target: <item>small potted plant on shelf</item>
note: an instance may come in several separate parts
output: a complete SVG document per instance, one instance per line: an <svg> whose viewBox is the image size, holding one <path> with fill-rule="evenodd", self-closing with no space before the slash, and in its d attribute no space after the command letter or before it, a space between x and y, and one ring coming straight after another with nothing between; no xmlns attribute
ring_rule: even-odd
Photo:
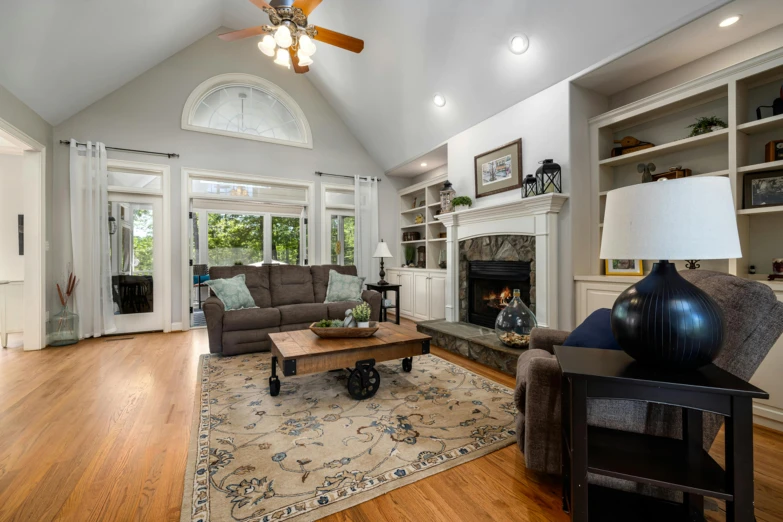
<svg viewBox="0 0 783 522"><path fill-rule="evenodd" d="M371 314L371 308L369 304L364 302L353 308L352 313L353 317L356 321L359 328L368 328Z"/></svg>
<svg viewBox="0 0 783 522"><path fill-rule="evenodd" d="M452 202L453 208L454 206L455 211L466 210L472 206L472 201L470 197L466 196L458 196L453 198Z"/></svg>
<svg viewBox="0 0 783 522"><path fill-rule="evenodd" d="M407 267L414 264L414 262L416 255L416 250L414 246L408 245L405 249L405 257L406 261L403 266Z"/></svg>
<svg viewBox="0 0 783 522"><path fill-rule="evenodd" d="M692 137L727 128L727 123L723 120L715 116L709 117L700 117L696 119L696 123L688 126L691 130L689 137Z"/></svg>

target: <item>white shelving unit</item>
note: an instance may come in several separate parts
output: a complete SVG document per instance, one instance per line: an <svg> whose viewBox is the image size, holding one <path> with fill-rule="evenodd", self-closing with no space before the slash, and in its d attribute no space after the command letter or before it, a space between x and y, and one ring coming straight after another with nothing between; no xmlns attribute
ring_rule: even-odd
<svg viewBox="0 0 783 522"><path fill-rule="evenodd" d="M445 248L445 238L440 237L441 233L445 234L447 228L435 218L436 212L440 207L440 190L447 177L446 173L430 180L402 189L397 193L400 199L399 234L398 240L399 250L397 259L404 260L406 247L412 246L416 248L425 245L427 256L425 270L442 270L445 274L445 269L439 269L438 262L441 249ZM420 232L421 239L413 241L402 241L403 232ZM423 223L416 223L416 218L420 214L423 219Z"/></svg>

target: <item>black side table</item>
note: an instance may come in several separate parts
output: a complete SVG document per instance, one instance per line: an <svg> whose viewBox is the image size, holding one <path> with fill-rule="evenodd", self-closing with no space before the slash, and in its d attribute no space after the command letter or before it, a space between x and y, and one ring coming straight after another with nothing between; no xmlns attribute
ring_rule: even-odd
<svg viewBox="0 0 783 522"><path fill-rule="evenodd" d="M703 496L726 500L727 522L754 522L754 499L752 398L769 399L767 393L712 364L690 372L674 372L642 366L622 351L556 346L554 350L562 371L562 389L561 402L563 437L563 509L570 513L572 521L602 520L673 521L678 520L703 521ZM639 400L682 407L683 440L679 440L587 426L587 398ZM588 473L628 480L683 492L684 504L588 484ZM702 411L714 412L725 417L726 471L702 447Z"/></svg>
<svg viewBox="0 0 783 522"><path fill-rule="evenodd" d="M400 325L400 314L399 310L400 302L400 291L401 285L397 284L392 284L380 285L372 283L366 283L365 285L368 290L375 290L382 294L381 316L380 319L383 322L388 321L387 313L389 309L395 309L396 324ZM395 293L396 298L394 306L386 307L384 303L386 299L386 292L392 289Z"/></svg>

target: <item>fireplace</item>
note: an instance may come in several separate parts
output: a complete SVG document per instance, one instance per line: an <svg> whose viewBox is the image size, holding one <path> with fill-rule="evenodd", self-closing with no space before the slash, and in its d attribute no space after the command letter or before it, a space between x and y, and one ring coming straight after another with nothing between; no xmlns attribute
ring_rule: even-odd
<svg viewBox="0 0 783 522"><path fill-rule="evenodd" d="M531 306L531 262L525 261L469 261L467 272L467 299L468 303L467 318L468 322L481 326L493 328L498 314L502 311L511 299L513 290L519 288L521 299L527 306Z"/></svg>

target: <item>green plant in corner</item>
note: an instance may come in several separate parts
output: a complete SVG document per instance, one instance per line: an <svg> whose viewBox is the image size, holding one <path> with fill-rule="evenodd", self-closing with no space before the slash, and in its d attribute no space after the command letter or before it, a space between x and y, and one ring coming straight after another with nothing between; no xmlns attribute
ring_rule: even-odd
<svg viewBox="0 0 783 522"><path fill-rule="evenodd" d="M371 312L371 308L369 304L364 302L355 307L352 311L353 316L357 323L362 322L367 322L370 320Z"/></svg>
<svg viewBox="0 0 783 522"><path fill-rule="evenodd" d="M696 118L696 123L688 126L691 130L689 137L692 137L708 133L713 131L714 127L727 128L727 123L719 117L713 116L709 117L702 117Z"/></svg>
<svg viewBox="0 0 783 522"><path fill-rule="evenodd" d="M471 207L472 205L472 200L470 197L466 196L458 196L454 198L453 197L452 204L454 207L464 206Z"/></svg>

